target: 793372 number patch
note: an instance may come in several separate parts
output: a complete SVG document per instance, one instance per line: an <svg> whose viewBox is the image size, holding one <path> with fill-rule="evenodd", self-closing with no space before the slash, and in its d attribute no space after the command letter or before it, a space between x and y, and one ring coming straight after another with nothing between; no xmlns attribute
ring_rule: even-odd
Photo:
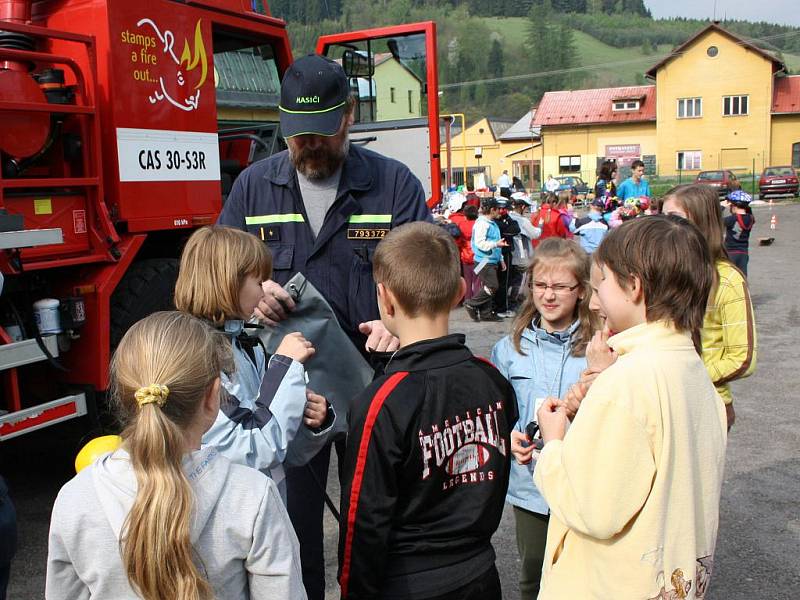
<svg viewBox="0 0 800 600"><path fill-rule="evenodd" d="M349 227L347 230L347 239L362 239L364 240L381 239L389 232L389 228L377 228Z"/></svg>

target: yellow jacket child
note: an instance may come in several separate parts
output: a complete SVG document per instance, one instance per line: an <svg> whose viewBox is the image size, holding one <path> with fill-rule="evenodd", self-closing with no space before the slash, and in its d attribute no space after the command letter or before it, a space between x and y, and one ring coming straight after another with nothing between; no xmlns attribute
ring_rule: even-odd
<svg viewBox="0 0 800 600"><path fill-rule="evenodd" d="M625 599L658 600L671 598L700 599L705 596L712 572L726 444L726 413L691 336L700 329L713 277L713 264L700 231L684 219L665 216L650 216L627 222L607 236L593 257L591 305L606 319L606 327L615 334L607 342L619 358L593 381L567 433L565 405L557 399L548 398L536 415L545 444L533 478L551 510L539 600Z"/></svg>
<svg viewBox="0 0 800 600"><path fill-rule="evenodd" d="M659 598L660 589L673 590L673 578L691 586L688 594L676 598L701 597L710 575L716 536L726 437L725 412L689 337L662 323L645 323L611 337L608 344L619 354L619 360L595 379L565 439L547 443L538 461L534 479L551 509L540 600L598 598Z"/></svg>
<svg viewBox="0 0 800 600"><path fill-rule="evenodd" d="M756 332L752 305L746 281L743 275L728 260L718 260L716 266L718 277L718 284L713 298L709 301L701 334L703 357L704 362L725 404L730 404L732 400L729 382L752 374L756 366Z"/></svg>

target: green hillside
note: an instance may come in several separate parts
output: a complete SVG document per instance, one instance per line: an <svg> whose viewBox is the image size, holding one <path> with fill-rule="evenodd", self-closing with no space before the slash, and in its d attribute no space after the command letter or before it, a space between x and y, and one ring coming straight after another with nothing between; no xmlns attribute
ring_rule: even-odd
<svg viewBox="0 0 800 600"><path fill-rule="evenodd" d="M786 64L791 73L796 74L800 74L800 55L796 54L784 54L783 57Z"/></svg>
<svg viewBox="0 0 800 600"><path fill-rule="evenodd" d="M671 52L672 46L668 44L659 45L656 49L645 52L642 47L628 48L611 46L581 31L572 29L579 66L608 65L589 69L582 87L608 87L646 83L644 73ZM489 30L501 38L506 48L521 47L527 36L528 19L523 17L491 17L480 19ZM791 73L800 73L800 54L786 54L782 55ZM512 71L513 61L507 61L509 74L519 74Z"/></svg>
<svg viewBox="0 0 800 600"><path fill-rule="evenodd" d="M640 0L592 0L617 7L611 12L584 14L554 10L582 0L515 0L515 11L497 9L501 0L380 0L327 0L330 18L308 11L322 3L305 0L282 0L273 6L274 14L288 18L288 30L295 56L311 52L320 34L363 29L384 25L432 20L437 23L440 108L442 112L464 113L470 121L486 115L517 116L536 104L546 91L643 84L650 83L643 75L676 47L707 25L707 21L682 19L656 20L625 8L624 2L636 3ZM781 51L791 73L800 73L800 28L742 21L727 21L722 24L745 39L759 39L761 45L774 52ZM526 15L502 17L497 14Z"/></svg>

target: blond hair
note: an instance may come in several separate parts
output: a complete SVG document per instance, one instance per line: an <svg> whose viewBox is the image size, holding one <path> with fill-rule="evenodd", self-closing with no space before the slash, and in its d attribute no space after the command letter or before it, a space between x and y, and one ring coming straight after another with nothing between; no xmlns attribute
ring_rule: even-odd
<svg viewBox="0 0 800 600"><path fill-rule="evenodd" d="M175 307L220 326L226 319L249 318L251 315L241 315L239 296L246 277L251 276L266 280L272 276L272 257L265 244L252 234L239 230L222 226L210 226L199 229L192 234L183 251L175 291Z"/></svg>
<svg viewBox="0 0 800 600"><path fill-rule="evenodd" d="M573 315L573 320L577 319L580 323L571 340L571 354L576 357L584 356L587 346L595 332L600 326L599 319L589 308L592 290L589 281L591 263L587 254L575 240L566 240L555 236L544 240L540 243L527 270L528 292L524 303L512 326L512 341L517 352L525 356L521 348L521 338L525 329L541 316L534 303L533 292L534 273L537 267L564 267L570 270L578 282L583 298L578 298Z"/></svg>
<svg viewBox="0 0 800 600"><path fill-rule="evenodd" d="M374 282L381 283L393 293L403 311L411 318L421 313L432 317L449 311L461 288L460 259L458 248L450 235L438 226L423 221L406 224L391 230L378 245L373 260Z"/></svg>
<svg viewBox="0 0 800 600"><path fill-rule="evenodd" d="M155 313L132 325L121 341L111 361L111 394L125 428L122 434L137 481L137 495L123 526L120 541L122 560L130 585L146 600L205 600L213 597L212 589L195 563L195 553L190 541L190 519L193 507L193 493L181 466L186 447L184 433L196 417L199 407L221 372L233 371L233 360L229 344L223 335L198 319L184 313L173 311ZM156 402L140 404L135 397L138 389L154 385L165 386L168 390L163 406Z"/></svg>

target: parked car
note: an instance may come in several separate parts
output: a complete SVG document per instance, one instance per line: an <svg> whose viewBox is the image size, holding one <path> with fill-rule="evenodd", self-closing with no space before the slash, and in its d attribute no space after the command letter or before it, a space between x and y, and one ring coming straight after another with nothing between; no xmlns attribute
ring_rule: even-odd
<svg viewBox="0 0 800 600"><path fill-rule="evenodd" d="M556 193L563 191L570 191L572 196L573 201L578 200L585 201L586 197L590 190L589 186L578 176L561 176L553 178L559 182L559 187ZM542 190L542 197L546 196L546 191L543 185Z"/></svg>
<svg viewBox="0 0 800 600"><path fill-rule="evenodd" d="M761 175L759 181L759 193L762 198L767 195L790 194L797 197L799 187L797 171L791 166L772 166L766 168Z"/></svg>
<svg viewBox="0 0 800 600"><path fill-rule="evenodd" d="M733 188L731 184L738 183L736 176L729 170L715 170L713 171L701 171L696 178L695 183L704 184L717 188L719 196L723 199Z"/></svg>

